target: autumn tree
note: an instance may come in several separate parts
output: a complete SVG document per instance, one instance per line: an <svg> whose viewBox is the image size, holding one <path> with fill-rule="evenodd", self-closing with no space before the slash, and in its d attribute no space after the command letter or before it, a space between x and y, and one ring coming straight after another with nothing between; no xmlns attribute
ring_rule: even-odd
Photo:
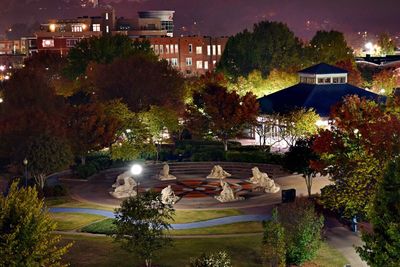
<svg viewBox="0 0 400 267"><path fill-rule="evenodd" d="M0 266L48 266L52 267L59 266L67 266L61 262L63 256L71 246L73 244L60 245L61 236L53 233L56 229L56 223L52 221L51 217L48 211L45 207L44 201L38 198L38 193L34 187L18 188L18 181L14 181L11 185L7 195L0 194Z"/></svg>
<svg viewBox="0 0 400 267"><path fill-rule="evenodd" d="M341 61L345 61L352 60L353 58L352 50L348 45L342 32L332 30L330 31L317 31L313 38L311 40L308 48L307 49L307 57L311 59L315 65L316 64L322 62L329 64L334 64Z"/></svg>
<svg viewBox="0 0 400 267"><path fill-rule="evenodd" d="M170 204L164 204L161 199L161 195L158 193L147 191L135 197L131 197L123 201L120 208L115 210L115 219L114 223L116 227L116 232L114 236L115 240L121 243L122 248L131 252L134 252L137 256L145 261L146 267L151 267L152 263L157 251L171 244L172 240L166 235L171 226L169 222L173 219L174 211Z"/></svg>
<svg viewBox="0 0 400 267"><path fill-rule="evenodd" d="M253 26L253 31L245 30L229 38L218 66L218 69L236 78L240 76L246 77L255 69L260 70L263 75L267 75L274 69L297 69L301 64L301 44L299 40L289 28L285 24L278 22L263 21Z"/></svg>
<svg viewBox="0 0 400 267"><path fill-rule="evenodd" d="M373 91L379 94L389 95L392 94L394 89L398 87L399 83L399 80L396 73L393 70L389 69L385 69L373 75L372 88Z"/></svg>
<svg viewBox="0 0 400 267"><path fill-rule="evenodd" d="M394 161L389 163L383 178L378 184L378 188L371 206L368 216L373 227L372 232L363 232L362 239L365 243L362 247L356 248L361 257L363 259L372 267L384 266L393 267L398 266L400 259L400 208L399 204L400 196L400 162L398 158Z"/></svg>
<svg viewBox="0 0 400 267"><path fill-rule="evenodd" d="M104 104L90 103L71 107L68 126L72 148L75 155L80 157L82 163L84 166L86 155L92 150L97 150L108 147L116 141L116 134L119 127L119 122L117 118L106 115Z"/></svg>
<svg viewBox="0 0 400 267"><path fill-rule="evenodd" d="M356 96L346 97L343 102L332 109L331 116L332 122L330 131L324 130L319 133L313 144L313 149L321 158L314 167L329 175L334 183L322 188L322 201L325 206L333 210L342 211L345 216L350 217L359 214L364 214L368 205L372 200L376 191L376 185L382 176L382 167L398 153L400 146L398 135L400 131L400 122L397 114L385 110L373 101L361 99Z"/></svg>
<svg viewBox="0 0 400 267"><path fill-rule="evenodd" d="M127 104L130 110L134 112L138 112L148 110L151 105L162 106L166 106L176 110L183 109L184 86L183 79L176 69L172 68L166 61L160 61L154 60L142 55L136 55L125 58L116 59L112 64L102 64L94 65L92 69L88 74L93 84L100 99L106 101L116 99L120 99Z"/></svg>
<svg viewBox="0 0 400 267"><path fill-rule="evenodd" d="M396 50L397 46L395 42L390 36L388 33L381 33L378 38L378 45L381 49L381 55L383 56L390 55L394 55Z"/></svg>
<svg viewBox="0 0 400 267"><path fill-rule="evenodd" d="M353 85L359 87L363 86L364 81L363 80L361 73L358 69L354 60L345 60L347 61L342 61L336 62L336 64L335 65L340 68L348 71L348 83Z"/></svg>
<svg viewBox="0 0 400 267"><path fill-rule="evenodd" d="M189 122L197 121L205 124L205 127L216 137L223 142L225 151L227 151L228 147L227 144L229 139L239 136L245 128L256 124L259 105L254 95L249 93L242 97L240 97L236 92L228 92L227 89L218 85L210 84L200 93L196 93L194 96L194 103L192 107L188 109L187 116L189 126L194 124Z"/></svg>

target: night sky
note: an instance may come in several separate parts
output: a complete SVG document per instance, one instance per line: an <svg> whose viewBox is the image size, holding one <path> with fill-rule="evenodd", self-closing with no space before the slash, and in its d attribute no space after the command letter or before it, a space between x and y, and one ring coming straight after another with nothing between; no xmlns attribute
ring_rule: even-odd
<svg viewBox="0 0 400 267"><path fill-rule="evenodd" d="M113 3L118 16L135 17L138 10L155 9L161 9L176 10L175 17L176 34L183 34L187 35L194 34L219 36L224 35L230 35L242 30L247 27L251 27L255 22L266 19L286 22L301 39L310 39L316 30L326 30L335 29L345 32L350 42L354 41L358 32L368 31L370 39L375 34L386 31L394 35L400 35L400 0L195 0L135 0L107 1L103 0L103 2ZM84 15L93 15L94 10L79 7L80 0L0 0L0 32L3 33L10 25L21 22L31 24L38 22L44 22L49 18L71 18Z"/></svg>

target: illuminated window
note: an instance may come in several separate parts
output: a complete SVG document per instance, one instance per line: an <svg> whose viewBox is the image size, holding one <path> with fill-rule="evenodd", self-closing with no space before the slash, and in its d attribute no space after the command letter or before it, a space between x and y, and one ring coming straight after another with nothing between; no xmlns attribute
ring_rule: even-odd
<svg viewBox="0 0 400 267"><path fill-rule="evenodd" d="M169 45L166 45L165 48L165 53L168 54L169 54Z"/></svg>
<svg viewBox="0 0 400 267"><path fill-rule="evenodd" d="M196 61L196 65L197 69L202 69L203 67L203 62L201 61Z"/></svg>
<svg viewBox="0 0 400 267"><path fill-rule="evenodd" d="M223 54L222 53L221 45L217 45L217 54L219 55Z"/></svg>
<svg viewBox="0 0 400 267"><path fill-rule="evenodd" d="M159 54L159 45L154 45L154 50L155 54Z"/></svg>
<svg viewBox="0 0 400 267"><path fill-rule="evenodd" d="M340 83L346 83L346 77L340 77Z"/></svg>
<svg viewBox="0 0 400 267"><path fill-rule="evenodd" d="M105 19L108 20L109 18L109 13L105 13Z"/></svg>
<svg viewBox="0 0 400 267"><path fill-rule="evenodd" d="M216 55L216 45L212 45L212 54L215 55Z"/></svg>
<svg viewBox="0 0 400 267"><path fill-rule="evenodd" d="M216 63L216 60L213 60L213 64L215 67Z"/></svg>
<svg viewBox="0 0 400 267"><path fill-rule="evenodd" d="M196 54L202 54L202 47L201 46L197 46L196 49Z"/></svg>
<svg viewBox="0 0 400 267"><path fill-rule="evenodd" d="M109 26L107 24L106 29L106 33L109 33Z"/></svg>
<svg viewBox="0 0 400 267"><path fill-rule="evenodd" d="M82 25L72 25L71 27L71 31L74 32L82 32L83 30L83 29Z"/></svg>
<svg viewBox="0 0 400 267"><path fill-rule="evenodd" d="M79 41L79 39L67 39L66 42L66 46L69 47L75 47L76 45Z"/></svg>
<svg viewBox="0 0 400 267"><path fill-rule="evenodd" d="M209 45L207 45L207 55L210 56L211 54L211 46Z"/></svg>
<svg viewBox="0 0 400 267"><path fill-rule="evenodd" d="M175 44L175 53L179 53L179 48L178 44Z"/></svg>
<svg viewBox="0 0 400 267"><path fill-rule="evenodd" d="M172 66L177 67L178 65L178 59L176 58L171 58L171 64Z"/></svg>
<svg viewBox="0 0 400 267"><path fill-rule="evenodd" d="M204 61L204 69L208 70L208 61Z"/></svg>
<svg viewBox="0 0 400 267"><path fill-rule="evenodd" d="M172 44L170 44L170 53L173 54L174 52L174 45Z"/></svg>
<svg viewBox="0 0 400 267"><path fill-rule="evenodd" d="M42 42L42 47L47 47L45 48L54 47L54 39L43 39Z"/></svg>
<svg viewBox="0 0 400 267"><path fill-rule="evenodd" d="M186 65L188 66L192 66L192 58L186 58Z"/></svg>
<svg viewBox="0 0 400 267"><path fill-rule="evenodd" d="M92 28L93 26L93 31L96 32L100 32L101 31L101 27L100 24L93 24Z"/></svg>
<svg viewBox="0 0 400 267"><path fill-rule="evenodd" d="M159 50L160 54L163 54L164 53L163 49L163 45L160 45Z"/></svg>

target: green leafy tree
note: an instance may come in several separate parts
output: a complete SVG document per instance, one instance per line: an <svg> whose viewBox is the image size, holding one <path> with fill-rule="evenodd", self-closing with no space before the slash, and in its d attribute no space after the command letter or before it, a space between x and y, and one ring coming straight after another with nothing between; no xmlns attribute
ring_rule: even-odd
<svg viewBox="0 0 400 267"><path fill-rule="evenodd" d="M395 42L390 36L388 33L381 33L378 38L378 45L381 49L381 56L392 55L394 55L397 47Z"/></svg>
<svg viewBox="0 0 400 267"><path fill-rule="evenodd" d="M116 227L115 240L121 243L122 248L134 253L139 257L145 261L147 267L151 267L152 261L157 251L171 244L172 240L166 236L166 232L171 228L169 221L173 220L174 211L171 205L165 204L161 201L161 194L148 191L135 197L131 197L123 201L120 208L115 210L116 219L114 223Z"/></svg>
<svg viewBox="0 0 400 267"><path fill-rule="evenodd" d="M202 254L199 258L191 259L190 266L191 267L232 267L232 264L229 255L224 251L219 251L219 252L208 254Z"/></svg>
<svg viewBox="0 0 400 267"><path fill-rule="evenodd" d="M194 103L192 107L188 109L186 116L189 123L187 124L190 129L191 126L198 127L200 123L201 129L206 130L205 135L211 133L223 142L225 151L228 149L228 140L236 137L240 135L246 126L251 126L256 124L256 117L257 119L259 105L254 95L249 93L242 97L241 97L235 92L228 92L226 88L215 84L208 84L203 93L196 93L194 96Z"/></svg>
<svg viewBox="0 0 400 267"><path fill-rule="evenodd" d="M52 221L50 215L46 209L43 200L38 199L38 193L34 187L30 187L18 189L18 181L13 181L6 197L0 194L0 266L65 266L61 261L62 257L73 244L58 245L62 237L53 233L56 228L56 223Z"/></svg>
<svg viewBox="0 0 400 267"><path fill-rule="evenodd" d="M399 204L400 198L400 160L397 158L395 162L390 162L385 172L383 179L378 185L378 189L370 209L369 215L370 221L373 226L372 232L363 232L362 239L365 243L363 247L356 248L361 257L372 267L377 267L381 266L394 267L399 266L400 260L400 208Z"/></svg>
<svg viewBox="0 0 400 267"><path fill-rule="evenodd" d="M278 212L276 208L273 211L271 220L266 221L264 224L263 250L263 256L264 266L271 267L286 267L286 253L285 234L284 229L278 219Z"/></svg>
<svg viewBox="0 0 400 267"><path fill-rule="evenodd" d="M39 136L32 138L28 144L27 150L25 155L28 160L28 167L31 173L40 189L43 189L48 175L55 172L60 171L64 169L69 167L73 160L73 156L71 149L69 145L66 141L50 135L43 134Z"/></svg>
<svg viewBox="0 0 400 267"><path fill-rule="evenodd" d="M256 69L260 70L263 75L267 75L274 69L289 69L298 68L301 64L301 44L299 40L289 28L284 23L263 21L254 25L252 32L246 30L234 36L229 38L218 66L218 69L236 78L240 76L246 77L252 71Z"/></svg>
<svg viewBox="0 0 400 267"><path fill-rule="evenodd" d="M157 161L160 147L173 133L178 131L180 127L178 119L178 115L175 111L168 108L155 106L151 106L149 111L142 113L143 121L147 126L154 142L157 144Z"/></svg>
<svg viewBox="0 0 400 267"><path fill-rule="evenodd" d="M123 58L138 54L145 56L153 60L157 60L150 46L149 41L141 41L137 40L133 42L127 35L103 35L100 37L85 38L69 51L68 58L68 63L64 73L72 80L85 74L87 68L91 62L102 64L108 64L118 58Z"/></svg>
<svg viewBox="0 0 400 267"><path fill-rule="evenodd" d="M311 163L317 161L318 157L316 153L312 150L313 138L303 139L297 141L295 145L290 147L288 152L285 155L285 165L284 163L285 168L292 172L296 172L302 175L305 180L308 194L309 197L311 197L311 191L313 183L313 180L316 176L318 172L316 169L314 169Z"/></svg>
<svg viewBox="0 0 400 267"><path fill-rule="evenodd" d="M341 61L353 60L353 54L351 49L348 45L342 32L332 30L330 31L317 31L317 32L310 42L310 44L307 50L307 57L312 60L314 64L322 62L329 64L334 64Z"/></svg>
<svg viewBox="0 0 400 267"><path fill-rule="evenodd" d="M286 249L286 263L300 265L309 260L314 258L321 244L321 233L324 223L323 216L317 215L313 203L303 198L301 198L292 203L288 203L281 205L278 209L278 217L280 222L284 229Z"/></svg>

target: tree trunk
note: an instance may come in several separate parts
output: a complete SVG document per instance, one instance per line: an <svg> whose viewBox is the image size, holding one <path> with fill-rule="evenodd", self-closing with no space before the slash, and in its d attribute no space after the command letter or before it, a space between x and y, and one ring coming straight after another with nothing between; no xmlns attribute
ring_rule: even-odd
<svg viewBox="0 0 400 267"><path fill-rule="evenodd" d="M81 156L81 165L85 165L86 163L86 157L85 156Z"/></svg>
<svg viewBox="0 0 400 267"><path fill-rule="evenodd" d="M313 178L311 174L306 175L304 176L306 184L308 194L309 198L311 197L311 193Z"/></svg>
<svg viewBox="0 0 400 267"><path fill-rule="evenodd" d="M152 265L152 260L150 259L145 259L145 263L146 267L151 267Z"/></svg>
<svg viewBox="0 0 400 267"><path fill-rule="evenodd" d="M223 139L224 149L225 152L228 151L228 140L224 140Z"/></svg>
<svg viewBox="0 0 400 267"><path fill-rule="evenodd" d="M38 175L34 175L35 180L36 184L40 187L39 188L43 190L43 189L45 185L46 177L48 177L44 174L36 174Z"/></svg>

